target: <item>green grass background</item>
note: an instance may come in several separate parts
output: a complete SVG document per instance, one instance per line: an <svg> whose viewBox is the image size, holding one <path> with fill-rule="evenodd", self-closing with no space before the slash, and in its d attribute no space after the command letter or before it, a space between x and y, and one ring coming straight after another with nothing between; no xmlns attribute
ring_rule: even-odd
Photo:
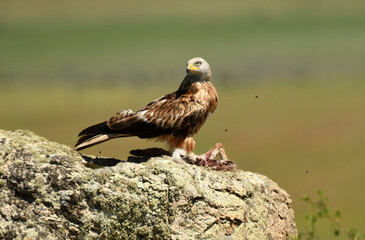
<svg viewBox="0 0 365 240"><path fill-rule="evenodd" d="M365 174L365 2L355 0L345 1L232 1L115 1L39 1L0 1L0 127L4 129L29 129L49 139L69 145L75 144L77 133L86 126L105 120L119 110L130 108L136 110L148 102L166 93L176 90L184 76L185 62L195 56L204 57L211 64L214 82L220 96L219 108L195 137L197 153L205 152L217 142L223 143L230 158L236 162L240 169L262 173L275 181L292 195L299 231L305 230L304 215L308 210L299 199L304 194L314 195L318 189L323 189L330 199L331 209L341 209L345 228L355 227L365 233L365 194L364 190ZM130 149L164 145L138 139L131 138L111 141L83 152L126 159ZM321 225L322 239L332 239L325 223Z"/></svg>

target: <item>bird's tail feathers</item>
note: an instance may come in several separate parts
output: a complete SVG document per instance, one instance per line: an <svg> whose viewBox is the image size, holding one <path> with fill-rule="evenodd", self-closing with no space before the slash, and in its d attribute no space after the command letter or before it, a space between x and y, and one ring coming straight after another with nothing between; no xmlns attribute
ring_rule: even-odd
<svg viewBox="0 0 365 240"><path fill-rule="evenodd" d="M86 135L81 137L78 141L74 148L76 149L74 150L81 150L95 145L106 141L110 139L112 134L98 134L100 135L89 136L91 135Z"/></svg>
<svg viewBox="0 0 365 240"><path fill-rule="evenodd" d="M100 123L89 127L81 131L78 136L80 137L77 142L75 146L75 150L81 150L109 140L114 138L121 137L125 137L130 136L129 134L125 134L119 133L114 131L109 128L106 121L101 123Z"/></svg>
<svg viewBox="0 0 365 240"><path fill-rule="evenodd" d="M92 135L104 133L109 133L110 131L109 127L108 126L106 120L105 122L99 123L86 128L79 133L78 135L79 137L85 135Z"/></svg>
<svg viewBox="0 0 365 240"><path fill-rule="evenodd" d="M122 137L126 137L130 135L126 134L112 133L109 133L107 134L87 135L80 137L74 148L74 149L78 151L96 145L114 138Z"/></svg>

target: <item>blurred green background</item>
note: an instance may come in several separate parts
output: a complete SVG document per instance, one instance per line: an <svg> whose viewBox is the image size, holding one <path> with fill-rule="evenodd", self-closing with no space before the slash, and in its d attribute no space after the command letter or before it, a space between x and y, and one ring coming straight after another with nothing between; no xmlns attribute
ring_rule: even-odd
<svg viewBox="0 0 365 240"><path fill-rule="evenodd" d="M217 142L223 143L229 156L241 169L261 173L274 180L292 196L299 231L305 231L304 216L308 209L299 199L303 194L314 195L318 189L323 189L330 199L330 208L341 210L345 228L356 227L361 233L365 232L365 42L365 2L356 0L340 1L333 0L229 1L210 0L196 1L94 1L0 1L0 129L28 129L51 140L73 146L78 132L85 127L105 120L119 110L131 108L137 110L149 101L176 90L185 74L185 62L193 57L202 56L209 62L213 71L213 80L220 96L219 108L196 136L196 153L204 153ZM84 151L86 153L126 159L131 149L164 145L158 143L130 138L114 140ZM319 224L323 239L332 239L326 224Z"/></svg>

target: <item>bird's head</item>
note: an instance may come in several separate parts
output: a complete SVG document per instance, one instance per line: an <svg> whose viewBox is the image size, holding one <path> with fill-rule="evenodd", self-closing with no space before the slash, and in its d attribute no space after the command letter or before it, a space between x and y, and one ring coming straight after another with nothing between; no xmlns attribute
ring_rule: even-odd
<svg viewBox="0 0 365 240"><path fill-rule="evenodd" d="M202 58L198 57L190 59L187 63L187 67L186 70L188 75L206 75L206 74L210 75L211 73L210 67L208 63Z"/></svg>

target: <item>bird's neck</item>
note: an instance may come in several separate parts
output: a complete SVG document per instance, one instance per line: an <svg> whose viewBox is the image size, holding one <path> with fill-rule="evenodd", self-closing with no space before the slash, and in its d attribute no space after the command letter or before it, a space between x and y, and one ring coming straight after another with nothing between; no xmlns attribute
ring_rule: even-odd
<svg viewBox="0 0 365 240"><path fill-rule="evenodd" d="M183 94L189 91L194 91L196 83L209 83L211 78L211 74L205 74L201 75L195 74L188 74L184 79L181 84L177 92Z"/></svg>

